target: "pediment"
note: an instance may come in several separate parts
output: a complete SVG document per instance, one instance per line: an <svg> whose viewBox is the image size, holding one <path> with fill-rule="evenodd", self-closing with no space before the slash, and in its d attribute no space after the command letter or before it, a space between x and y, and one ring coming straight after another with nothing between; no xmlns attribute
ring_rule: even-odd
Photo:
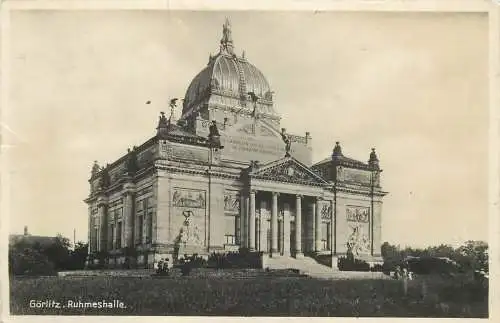
<svg viewBox="0 0 500 323"><path fill-rule="evenodd" d="M255 167L250 173L250 177L283 182L288 182L311 185L325 185L329 183L324 179L315 173L309 168L292 157L285 157L285 158L269 163L260 167Z"/></svg>

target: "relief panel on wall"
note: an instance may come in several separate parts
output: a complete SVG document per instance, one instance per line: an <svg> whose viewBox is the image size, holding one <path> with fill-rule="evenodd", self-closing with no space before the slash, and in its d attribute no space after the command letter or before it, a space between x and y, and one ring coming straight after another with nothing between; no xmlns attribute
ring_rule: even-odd
<svg viewBox="0 0 500 323"><path fill-rule="evenodd" d="M198 190L178 188L174 188L172 198L172 205L175 207L183 207L192 208L205 209L206 202L205 195L205 190Z"/></svg>
<svg viewBox="0 0 500 323"><path fill-rule="evenodd" d="M320 208L320 213L322 221L323 220L331 220L332 216L332 208L329 202L325 203L323 203Z"/></svg>
<svg viewBox="0 0 500 323"><path fill-rule="evenodd" d="M172 195L173 217L176 239L179 242L183 245L192 245L203 246L205 241L205 217L206 213L205 209L206 205L206 194L205 190L198 190L182 188L174 188Z"/></svg>
<svg viewBox="0 0 500 323"><path fill-rule="evenodd" d="M354 169L347 169L345 167L341 173L343 175L341 176L342 180L349 182L360 184L369 185L371 184L371 173L367 171Z"/></svg>
<svg viewBox="0 0 500 323"><path fill-rule="evenodd" d="M238 191L225 191L224 196L224 211L228 213L239 213L240 211L240 195Z"/></svg>
<svg viewBox="0 0 500 323"><path fill-rule="evenodd" d="M352 206L347 206L346 213L346 218L348 225L348 238L346 243L348 250L350 249L354 255L365 254L370 253L370 245L369 220L370 208L366 207Z"/></svg>

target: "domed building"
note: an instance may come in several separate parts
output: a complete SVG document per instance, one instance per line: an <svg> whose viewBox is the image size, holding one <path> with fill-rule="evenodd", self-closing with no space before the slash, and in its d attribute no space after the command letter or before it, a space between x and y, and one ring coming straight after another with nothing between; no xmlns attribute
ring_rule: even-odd
<svg viewBox="0 0 500 323"><path fill-rule="evenodd" d="M192 80L182 101L182 113L179 120L174 120L172 111L168 117L162 112L159 117L155 135L114 162L102 167L95 162L90 179L90 194L85 201L89 207L89 266L101 262L110 267L153 267L162 257L176 263L183 255L221 253L245 249L262 252L267 267L288 265L294 267L327 265L336 268L338 257L351 254L372 264L380 262L382 197L387 194L381 189L379 160L373 149L366 163L344 156L339 142L335 144L331 156L312 164L312 137L308 131L301 135L288 133L280 124L281 117L274 107L273 91L264 74L244 56L236 56L229 21L225 21L218 54L209 57L208 64ZM172 110L177 107L177 98L170 103Z"/></svg>

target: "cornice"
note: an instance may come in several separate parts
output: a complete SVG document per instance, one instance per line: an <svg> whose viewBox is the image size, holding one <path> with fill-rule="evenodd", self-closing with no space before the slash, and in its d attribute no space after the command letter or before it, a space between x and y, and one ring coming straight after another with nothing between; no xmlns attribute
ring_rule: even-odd
<svg viewBox="0 0 500 323"><path fill-rule="evenodd" d="M292 184L317 187L325 188L329 186L329 184L315 183L307 181L295 180L278 180L265 176L263 176L248 174L250 180L255 179L262 180L262 181L278 183L288 184Z"/></svg>

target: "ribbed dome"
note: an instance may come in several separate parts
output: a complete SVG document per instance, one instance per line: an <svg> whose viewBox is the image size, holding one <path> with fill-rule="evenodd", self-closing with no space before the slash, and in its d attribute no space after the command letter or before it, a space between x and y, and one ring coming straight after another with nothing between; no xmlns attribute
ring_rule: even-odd
<svg viewBox="0 0 500 323"><path fill-rule="evenodd" d="M208 66L199 73L192 81L187 90L184 100L184 105L183 114L201 99L206 96L207 92L212 88L220 92L236 97L246 96L248 92L253 92L260 98L271 100L272 96L269 84L261 71L253 65L245 60L234 56L218 55L212 59Z"/></svg>
<svg viewBox="0 0 500 323"><path fill-rule="evenodd" d="M272 106L272 94L270 86L268 82L261 71L243 57L238 57L233 51L233 47L229 22L227 21L223 28L223 37L221 41L221 50L216 56L210 57L208 65L199 73L195 77L190 84L184 97L183 111L182 114L184 115L192 110L195 110L208 99L211 94L216 94L241 100L250 100L248 92L252 92L261 100L259 101L267 106ZM270 109L268 111L274 114L274 110Z"/></svg>

